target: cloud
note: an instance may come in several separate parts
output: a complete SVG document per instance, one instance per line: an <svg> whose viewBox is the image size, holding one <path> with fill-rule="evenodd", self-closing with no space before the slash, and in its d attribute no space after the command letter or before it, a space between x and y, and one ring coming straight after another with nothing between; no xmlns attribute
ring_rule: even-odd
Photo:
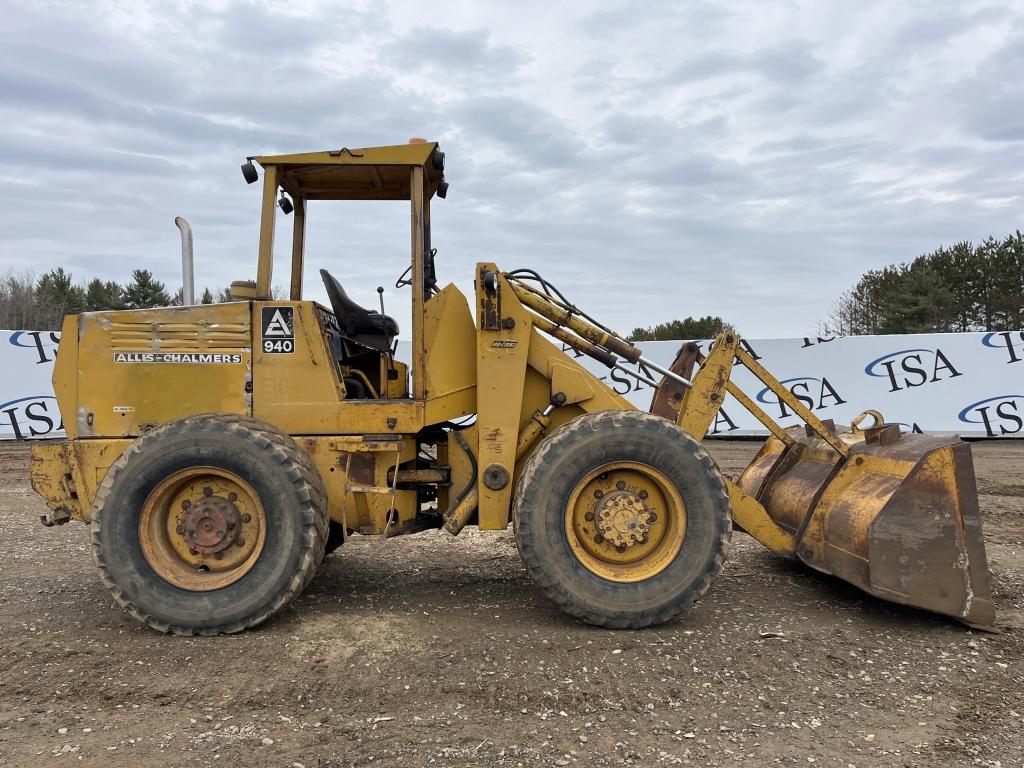
<svg viewBox="0 0 1024 768"><path fill-rule="evenodd" d="M427 26L417 26L383 44L379 49L380 58L400 70L435 70L445 77L460 76L479 77L487 71L506 77L519 68L529 59L524 51L514 46L494 44L487 29L454 30Z"/></svg>
<svg viewBox="0 0 1024 768"><path fill-rule="evenodd" d="M145 265L172 286L179 278L176 214L188 217L195 228L198 282L216 287L254 275L260 191L243 183L237 167L246 155L404 142L413 135L439 139L448 156L449 197L431 208L441 276L469 289L474 261L540 268L594 315L623 330L691 314L721 314L751 337L811 332L832 301L865 271L954 241L1001 234L1022 226L1024 15L1011 7L900 6L879 2L826 6L806 0L770 7L754 2L622 2L595 10L529 0L517 4L332 2L150 3L125 1L8 3L0 38L0 269L67 267L79 278L125 279L131 268ZM310 206L307 265L311 296L323 299L314 271L323 265L339 276L353 298L371 304L377 284L385 285L389 312L403 317L409 294L390 287L407 259L408 213L400 203ZM277 271L283 284L287 238L279 236Z"/></svg>
<svg viewBox="0 0 1024 768"><path fill-rule="evenodd" d="M807 50L807 41L789 40L777 45L748 53L717 49L698 54L674 69L666 79L668 85L677 85L739 74L752 75L773 83L786 84L795 84L812 77L823 69L823 63Z"/></svg>

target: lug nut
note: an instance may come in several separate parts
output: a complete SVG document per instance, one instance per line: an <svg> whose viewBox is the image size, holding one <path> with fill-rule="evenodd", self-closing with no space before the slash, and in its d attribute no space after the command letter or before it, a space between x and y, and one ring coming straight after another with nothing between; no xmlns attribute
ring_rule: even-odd
<svg viewBox="0 0 1024 768"><path fill-rule="evenodd" d="M595 543L599 544L603 542L604 541L604 537L600 533L596 533L598 534L595 534L594 539Z"/></svg>
<svg viewBox="0 0 1024 768"><path fill-rule="evenodd" d="M203 488L203 494L206 498L211 496L213 492L211 488L207 486Z"/></svg>
<svg viewBox="0 0 1024 768"><path fill-rule="evenodd" d="M594 493L594 497L598 499L602 498L604 494L602 490L596 490Z"/></svg>
<svg viewBox="0 0 1024 768"><path fill-rule="evenodd" d="M227 524L227 528L230 530L234 530L237 524L233 521L229 521Z"/></svg>
<svg viewBox="0 0 1024 768"><path fill-rule="evenodd" d="M236 501L238 497L236 493L234 492L230 492L227 497L230 502L234 502Z"/></svg>
<svg viewBox="0 0 1024 768"><path fill-rule="evenodd" d="M183 510L187 510L191 507L191 502L188 500L184 500L181 505Z"/></svg>
<svg viewBox="0 0 1024 768"><path fill-rule="evenodd" d="M638 495L640 499L644 500L648 498L648 492L644 490L641 490Z"/></svg>
<svg viewBox="0 0 1024 768"><path fill-rule="evenodd" d="M176 532L179 534L184 534L185 528L184 530L184 526L180 525L179 524L176 528Z"/></svg>
<svg viewBox="0 0 1024 768"><path fill-rule="evenodd" d="M242 521L248 523L246 522L250 522L252 516L248 513L246 513L242 515Z"/></svg>
<svg viewBox="0 0 1024 768"><path fill-rule="evenodd" d="M617 545L616 548L617 552L621 554L625 552L626 550L626 546L624 545Z"/></svg>
<svg viewBox="0 0 1024 768"><path fill-rule="evenodd" d="M626 486L625 482L621 480L616 483L616 488L619 490L624 490Z"/></svg>
<svg viewBox="0 0 1024 768"><path fill-rule="evenodd" d="M245 542L244 538L241 537L236 540L236 544L239 546L244 546Z"/></svg>
<svg viewBox="0 0 1024 768"><path fill-rule="evenodd" d="M651 523L655 522L658 518L657 514L657 513L653 512L653 511L649 513L649 522Z"/></svg>
<svg viewBox="0 0 1024 768"><path fill-rule="evenodd" d="M588 522L592 522L594 519L594 513L592 512L588 512L585 514L585 518Z"/></svg>

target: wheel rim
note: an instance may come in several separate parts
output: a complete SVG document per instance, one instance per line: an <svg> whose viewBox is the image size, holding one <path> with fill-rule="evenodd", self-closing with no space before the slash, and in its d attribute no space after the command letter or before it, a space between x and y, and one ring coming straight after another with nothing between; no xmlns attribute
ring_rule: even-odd
<svg viewBox="0 0 1024 768"><path fill-rule="evenodd" d="M248 483L233 473L216 467L193 467L174 473L156 486L144 503L139 525L139 539L145 559L161 578L178 587L193 591L208 591L225 587L241 578L252 569L262 552L266 535L266 515L258 496Z"/></svg>
<svg viewBox="0 0 1024 768"><path fill-rule="evenodd" d="M654 577L670 565L680 550L685 537L686 523L685 504L675 485L659 470L640 462L620 461L606 464L589 473L575 486L566 508L565 527L569 546L582 565L595 574L611 581L627 583L641 581Z"/></svg>

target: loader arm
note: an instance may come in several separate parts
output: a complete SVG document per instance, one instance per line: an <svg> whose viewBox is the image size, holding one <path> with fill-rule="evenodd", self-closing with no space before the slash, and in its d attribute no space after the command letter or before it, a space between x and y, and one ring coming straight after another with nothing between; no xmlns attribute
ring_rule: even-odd
<svg viewBox="0 0 1024 768"><path fill-rule="evenodd" d="M876 596L952 616L973 626L989 629L994 623L991 583L985 555L970 446L956 438L903 434L897 424L884 424L877 414L873 427L859 429L863 413L848 430L840 431L831 420L821 420L745 349L736 333L723 333L714 340L705 356L688 343L667 371L644 357L641 350L582 312L536 273L525 270L506 274L515 293L534 318L534 325L580 352L656 387L651 411L677 422L690 435L702 441L729 395L765 426L771 436L738 480L726 480L734 523L776 554L794 556L817 570L835 575ZM738 363L746 367L803 424L787 429L780 425L732 380L733 366ZM660 383L650 381L651 371L662 374Z"/></svg>

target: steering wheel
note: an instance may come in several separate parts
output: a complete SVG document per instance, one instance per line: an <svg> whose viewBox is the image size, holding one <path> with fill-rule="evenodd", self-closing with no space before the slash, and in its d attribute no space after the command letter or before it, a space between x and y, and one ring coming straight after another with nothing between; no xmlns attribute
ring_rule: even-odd
<svg viewBox="0 0 1024 768"><path fill-rule="evenodd" d="M407 279L407 276L411 274L412 267L411 263L403 272L395 282L395 288L400 288L412 285L411 279Z"/></svg>
<svg viewBox="0 0 1024 768"><path fill-rule="evenodd" d="M435 258L438 250L434 248L424 254L424 280L428 295L432 295L438 291L437 286L435 266ZM411 263L403 272L396 281L395 287L400 288L412 285L412 281L409 276L412 269Z"/></svg>

